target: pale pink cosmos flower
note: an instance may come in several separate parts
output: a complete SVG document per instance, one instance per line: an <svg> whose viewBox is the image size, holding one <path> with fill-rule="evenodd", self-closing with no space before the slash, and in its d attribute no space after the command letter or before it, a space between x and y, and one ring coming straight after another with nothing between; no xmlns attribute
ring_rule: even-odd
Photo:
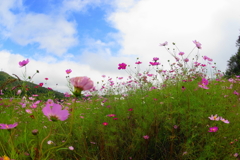
<svg viewBox="0 0 240 160"><path fill-rule="evenodd" d="M89 89L93 88L93 81L89 78L85 76L81 77L75 77L70 79L71 84L76 88L78 88L82 90L91 90Z"/></svg>
<svg viewBox="0 0 240 160"><path fill-rule="evenodd" d="M238 157L238 155L240 154L236 153L232 156L237 157Z"/></svg>
<svg viewBox="0 0 240 160"><path fill-rule="evenodd" d="M28 58L27 60L20 61L19 63L20 67L26 66L29 62Z"/></svg>
<svg viewBox="0 0 240 160"><path fill-rule="evenodd" d="M25 110L28 114L32 114L32 110L31 109L27 109Z"/></svg>
<svg viewBox="0 0 240 160"><path fill-rule="evenodd" d="M230 122L227 120L221 117L220 116L220 120L225 123L229 124Z"/></svg>
<svg viewBox="0 0 240 160"><path fill-rule="evenodd" d="M220 117L218 117L217 113L215 116L211 115L210 117L207 117L211 120L219 121Z"/></svg>
<svg viewBox="0 0 240 160"><path fill-rule="evenodd" d="M56 120L65 121L67 119L68 119L69 114L68 110L64 109L65 110L62 110L62 106L58 104L52 103L49 104L48 102L45 107L42 110L42 111L44 114L44 115L48 117L49 121L58 121Z"/></svg>
<svg viewBox="0 0 240 160"><path fill-rule="evenodd" d="M74 147L73 146L69 146L69 150L74 150Z"/></svg>
<svg viewBox="0 0 240 160"><path fill-rule="evenodd" d="M167 41L161 44L158 45L160 46L165 46L169 43Z"/></svg>
<svg viewBox="0 0 240 160"><path fill-rule="evenodd" d="M20 90L18 90L17 93L17 95L20 95L22 91Z"/></svg>
<svg viewBox="0 0 240 160"><path fill-rule="evenodd" d="M201 47L201 43L199 43L199 42L195 40L194 42L193 40L193 42L199 50L200 49L203 47Z"/></svg>

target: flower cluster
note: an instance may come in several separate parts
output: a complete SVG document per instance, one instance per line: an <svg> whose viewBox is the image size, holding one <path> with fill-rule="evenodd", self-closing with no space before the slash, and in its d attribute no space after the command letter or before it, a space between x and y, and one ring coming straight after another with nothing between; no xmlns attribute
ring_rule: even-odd
<svg viewBox="0 0 240 160"><path fill-rule="evenodd" d="M210 117L207 117L211 120L215 121L219 121L219 120L225 123L229 124L230 122L227 120L221 117L220 118L217 114L213 116L212 114Z"/></svg>
<svg viewBox="0 0 240 160"><path fill-rule="evenodd" d="M158 57L154 57L153 60L155 62L149 62L151 66L152 65L153 66L160 65L160 63L156 61L160 60L159 59Z"/></svg>

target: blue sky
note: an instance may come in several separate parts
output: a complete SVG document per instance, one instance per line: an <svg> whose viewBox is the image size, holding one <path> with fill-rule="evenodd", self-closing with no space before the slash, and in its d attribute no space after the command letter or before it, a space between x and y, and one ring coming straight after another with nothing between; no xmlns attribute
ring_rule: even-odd
<svg viewBox="0 0 240 160"><path fill-rule="evenodd" d="M163 48L159 47L159 43L168 42L175 42L182 51L189 53L195 45L191 41L196 40L202 43L203 48L200 52L201 56L207 55L214 60L217 64L218 69L225 71L227 62L231 55L235 54L237 50L235 43L240 32L240 12L237 6L240 6L240 0L202 0L202 1L190 0L108 0L0 0L0 68L10 74L17 74L21 76L24 70L18 66L18 62L28 58L30 62L28 65L28 75L32 75L37 69L41 72L35 77L34 81L38 83L42 82L46 76L49 78L48 86L54 88L58 84L56 89L63 92L68 91L66 86L65 69L73 69L71 76L88 76L96 82L102 79L101 75L106 75L111 77L122 76L128 76L126 72L117 69L119 63L125 62L134 68L134 63L138 57L143 63L143 69L148 66L153 57L159 57L162 64L167 68L167 60L172 58Z"/></svg>

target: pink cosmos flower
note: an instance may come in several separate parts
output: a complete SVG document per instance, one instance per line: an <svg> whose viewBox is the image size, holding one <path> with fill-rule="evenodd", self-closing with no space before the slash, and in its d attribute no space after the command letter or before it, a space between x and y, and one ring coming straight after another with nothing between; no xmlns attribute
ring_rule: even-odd
<svg viewBox="0 0 240 160"><path fill-rule="evenodd" d="M217 113L215 116L211 115L210 117L207 117L211 120L219 121L220 117L218 117Z"/></svg>
<svg viewBox="0 0 240 160"><path fill-rule="evenodd" d="M204 78L202 78L202 80L200 84L198 86L204 89L210 89L206 86L208 85L208 80Z"/></svg>
<svg viewBox="0 0 240 160"><path fill-rule="evenodd" d="M48 78L45 78L45 80L48 80Z"/></svg>
<svg viewBox="0 0 240 160"><path fill-rule="evenodd" d="M215 127L210 127L208 132L217 132L218 131L218 127L214 126Z"/></svg>
<svg viewBox="0 0 240 160"><path fill-rule="evenodd" d="M109 124L106 122L101 123L105 126Z"/></svg>
<svg viewBox="0 0 240 160"><path fill-rule="evenodd" d="M119 64L118 70L119 68L119 70L122 69L126 69L127 64L123 63Z"/></svg>
<svg viewBox="0 0 240 160"><path fill-rule="evenodd" d="M0 124L0 129L10 129L15 128L18 124L19 123L15 123L13 124Z"/></svg>
<svg viewBox="0 0 240 160"><path fill-rule="evenodd" d="M117 115L113 114L110 114L106 116L110 117L115 117Z"/></svg>
<svg viewBox="0 0 240 160"><path fill-rule="evenodd" d="M70 79L71 84L74 86L74 90L73 94L76 96L81 96L81 91L84 90L89 90L93 88L93 81L89 78L85 76L81 77L75 77Z"/></svg>
<svg viewBox="0 0 240 160"><path fill-rule="evenodd" d="M142 137L145 139L149 139L149 137L150 136L146 135Z"/></svg>
<svg viewBox="0 0 240 160"><path fill-rule="evenodd" d="M238 155L240 154L236 153L232 156L237 157L238 157Z"/></svg>
<svg viewBox="0 0 240 160"><path fill-rule="evenodd" d="M49 121L58 121L56 120L65 121L67 119L68 119L69 114L68 110L62 110L62 106L58 104L52 103L47 103L45 107L42 110L43 114L48 117Z"/></svg>
<svg viewBox="0 0 240 160"><path fill-rule="evenodd" d="M155 62L159 60L159 58L158 57L154 57L153 60L154 62L155 60Z"/></svg>
<svg viewBox="0 0 240 160"><path fill-rule="evenodd" d="M235 90L233 93L233 94L238 95L240 94Z"/></svg>
<svg viewBox="0 0 240 160"><path fill-rule="evenodd" d="M73 71L71 69L67 69L66 72L68 74L69 74Z"/></svg>
<svg viewBox="0 0 240 160"><path fill-rule="evenodd" d="M185 57L184 62L188 62L189 60L190 59L186 58Z"/></svg>
<svg viewBox="0 0 240 160"><path fill-rule="evenodd" d="M70 97L71 95L67 92L65 92L64 95L66 97Z"/></svg>
<svg viewBox="0 0 240 160"><path fill-rule="evenodd" d="M39 86L42 87L43 85L43 83L39 83Z"/></svg>
<svg viewBox="0 0 240 160"><path fill-rule="evenodd" d="M221 117L220 116L220 120L225 123L229 124L230 122L227 120Z"/></svg>
<svg viewBox="0 0 240 160"><path fill-rule="evenodd" d="M21 94L21 92L23 91L19 90L17 91L17 95Z"/></svg>
<svg viewBox="0 0 240 160"><path fill-rule="evenodd" d="M185 54L184 52L180 52L179 55L181 55L181 56Z"/></svg>
<svg viewBox="0 0 240 160"><path fill-rule="evenodd" d="M93 81L89 78L85 76L81 77L75 77L70 79L71 84L76 88L78 88L82 90L91 90L89 89L93 88Z"/></svg>
<svg viewBox="0 0 240 160"><path fill-rule="evenodd" d="M32 114L32 110L30 109L26 109L25 111L30 114Z"/></svg>
<svg viewBox="0 0 240 160"><path fill-rule="evenodd" d="M195 40L194 42L193 40L193 42L199 50L200 49L203 47L201 47L201 43L199 43L199 42Z"/></svg>
<svg viewBox="0 0 240 160"><path fill-rule="evenodd" d="M20 67L26 66L29 62L28 58L27 60L20 61L19 63Z"/></svg>
<svg viewBox="0 0 240 160"><path fill-rule="evenodd" d="M179 127L176 125L174 125L174 129L177 129Z"/></svg>
<svg viewBox="0 0 240 160"><path fill-rule="evenodd" d="M161 44L158 45L160 46L165 46L169 43L167 41Z"/></svg>
<svg viewBox="0 0 240 160"><path fill-rule="evenodd" d="M152 66L159 65L161 64L158 62L149 62Z"/></svg>
<svg viewBox="0 0 240 160"><path fill-rule="evenodd" d="M69 150L74 150L74 147L73 146L69 146Z"/></svg>
<svg viewBox="0 0 240 160"><path fill-rule="evenodd" d="M141 64L143 62L137 61L139 62L135 62L135 64Z"/></svg>

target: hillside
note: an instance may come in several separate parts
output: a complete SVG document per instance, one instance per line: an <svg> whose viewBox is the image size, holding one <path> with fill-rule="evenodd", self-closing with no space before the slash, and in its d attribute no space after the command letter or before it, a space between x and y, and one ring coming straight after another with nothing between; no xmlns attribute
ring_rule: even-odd
<svg viewBox="0 0 240 160"><path fill-rule="evenodd" d="M0 96L3 97L8 97L8 95L13 95L13 93L15 93L14 95L17 96L16 93L19 89L23 90L23 93L21 94L25 94L24 90L27 90L26 93L29 96L36 94L40 96L43 96L51 94L54 97L60 99L64 98L64 94L60 92L52 90L50 90L44 87L41 87L36 84L29 82L23 81L14 76L12 76L7 73L3 71L0 71L0 90L5 94Z"/></svg>

